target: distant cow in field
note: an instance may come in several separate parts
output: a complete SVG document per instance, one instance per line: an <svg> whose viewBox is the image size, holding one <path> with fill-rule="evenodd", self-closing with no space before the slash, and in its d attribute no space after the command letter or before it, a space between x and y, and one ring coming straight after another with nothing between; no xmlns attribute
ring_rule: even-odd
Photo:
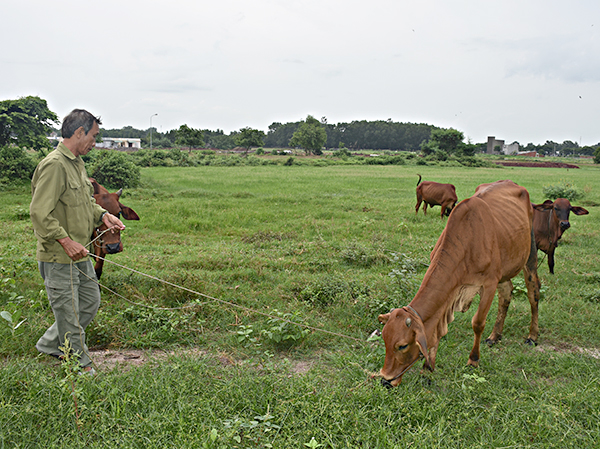
<svg viewBox="0 0 600 449"><path fill-rule="evenodd" d="M92 236L93 246L93 252L96 257L95 270L98 280L101 276L104 262L103 258L108 254L114 254L123 251L123 246L120 236L120 231L115 229L108 232L103 232L108 229L104 223L100 227L96 228ZM121 189L115 193L111 193L94 179L90 178L94 191L94 198L99 205L110 213L120 218L131 220L139 220L140 218L134 210L120 203Z"/></svg>
<svg viewBox="0 0 600 449"><path fill-rule="evenodd" d="M472 320L472 327L475 335L473 347L469 355L468 364L477 368L480 358L480 343L489 310L497 289L499 298L498 314L491 335L486 341L492 345L500 339L513 288L511 279L523 270L532 315L529 333L526 342L534 344L538 337L538 306L540 285L537 273L537 254L532 227L533 211L527 190L508 180L480 185L473 196L460 202L454 209L430 256L431 261L418 292L409 305L379 316L379 321L384 324L382 333L386 351L384 365L380 372L383 386L395 388L401 381L402 375L421 358L425 358L424 369L434 370L439 341L448 331L448 324L453 321L455 311L467 312L475 295L480 295L479 306Z"/></svg>
<svg viewBox="0 0 600 449"><path fill-rule="evenodd" d="M550 273L554 275L554 253L563 234L570 226L569 217L570 211L577 215L584 215L590 213L582 207L572 206L567 198L558 198L554 202L547 200L541 204L532 204L534 209L533 222L535 237L536 247L548 255L548 264Z"/></svg>
<svg viewBox="0 0 600 449"><path fill-rule="evenodd" d="M429 181L425 181L421 183L421 175L418 175L419 179L416 190L417 202L415 209L417 215L420 206L422 202L424 203L423 210L426 216L427 206L434 207L432 206L441 205L441 219L444 215L448 216L454 207L457 201L457 196L455 190L455 186L451 184L445 184Z"/></svg>

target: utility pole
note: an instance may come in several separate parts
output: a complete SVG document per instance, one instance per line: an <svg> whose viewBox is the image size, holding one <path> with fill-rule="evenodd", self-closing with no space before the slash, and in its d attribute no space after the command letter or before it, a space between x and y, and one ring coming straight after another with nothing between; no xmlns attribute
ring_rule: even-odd
<svg viewBox="0 0 600 449"><path fill-rule="evenodd" d="M152 151L152 119L153 117L158 115L158 113L156 113L150 116L150 148Z"/></svg>

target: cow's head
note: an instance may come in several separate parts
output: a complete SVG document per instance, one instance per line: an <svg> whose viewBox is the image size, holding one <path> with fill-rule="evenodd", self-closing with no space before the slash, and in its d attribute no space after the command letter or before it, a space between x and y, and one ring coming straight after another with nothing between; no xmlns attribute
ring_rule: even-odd
<svg viewBox="0 0 600 449"><path fill-rule="evenodd" d="M581 207L571 205L569 200L565 198L558 198L553 203L550 199L541 204L533 204L534 209L541 211L552 210L550 219L555 221L557 223L560 235L570 227L569 217L570 211L577 215L584 215L589 213L587 210Z"/></svg>
<svg viewBox="0 0 600 449"><path fill-rule="evenodd" d="M102 186L97 187L93 180L94 190L94 197L97 203L108 212L115 216L129 220L139 220L139 217L134 210L120 203L120 197L122 193L122 188L114 193L110 193ZM123 247L120 237L120 231L115 229L105 232L108 228L103 224L95 230L94 237L101 236L95 243L101 251L110 254L121 252Z"/></svg>
<svg viewBox="0 0 600 449"><path fill-rule="evenodd" d="M380 371L382 385L391 388L400 384L402 376L410 367L422 357L426 359L427 365L430 365L427 346L427 342L424 325L420 317L405 307L392 310L390 313L379 315L378 319L380 323L384 324L382 335L385 344L386 354L383 368Z"/></svg>
<svg viewBox="0 0 600 449"><path fill-rule="evenodd" d="M120 203L120 197L122 194L122 189L119 189L116 193L103 192L94 194L94 198L99 205L110 213L120 218L123 218L129 220L139 220L139 217L134 210Z"/></svg>

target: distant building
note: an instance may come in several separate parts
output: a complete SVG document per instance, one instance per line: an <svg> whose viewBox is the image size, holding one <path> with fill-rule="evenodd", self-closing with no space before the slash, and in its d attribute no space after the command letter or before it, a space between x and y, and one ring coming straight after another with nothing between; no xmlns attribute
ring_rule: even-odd
<svg viewBox="0 0 600 449"><path fill-rule="evenodd" d="M519 144L517 142L507 145L506 145L504 140L499 140L492 136L488 136L487 146L486 151L487 154L494 154L497 147L500 149L500 153L507 155L514 154L519 152Z"/></svg>
<svg viewBox="0 0 600 449"><path fill-rule="evenodd" d="M96 142L96 148L113 149L124 149L128 148L139 149L141 148L141 138L117 138L103 137L101 142Z"/></svg>

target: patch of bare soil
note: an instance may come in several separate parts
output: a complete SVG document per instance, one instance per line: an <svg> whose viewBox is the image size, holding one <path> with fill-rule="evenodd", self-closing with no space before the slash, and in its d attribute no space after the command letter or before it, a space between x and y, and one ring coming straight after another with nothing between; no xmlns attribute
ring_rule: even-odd
<svg viewBox="0 0 600 449"><path fill-rule="evenodd" d="M549 352L549 351L561 353L578 353L586 355L592 357L596 359L600 359L600 349L594 348L585 348L577 346L566 344L568 343L562 343L556 346L552 345L541 345L536 347L536 350L543 352Z"/></svg>
<svg viewBox="0 0 600 449"><path fill-rule="evenodd" d="M542 161L538 162L526 161L494 161L494 163L504 166L529 167L557 168L567 168L578 169L580 166L560 162Z"/></svg>
<svg viewBox="0 0 600 449"><path fill-rule="evenodd" d="M94 350L90 350L90 356L97 367L100 371L110 371L114 369L118 369L126 371L134 367L142 366L147 363L161 362L173 355L185 355L198 358L207 356L209 352L195 348L189 349L182 349L175 351L165 351L157 349L151 350L124 349L114 350L106 349ZM315 362L311 361L301 360L291 361L291 373L299 375L308 372ZM238 362L227 354L218 354L217 357L222 366L236 365Z"/></svg>

